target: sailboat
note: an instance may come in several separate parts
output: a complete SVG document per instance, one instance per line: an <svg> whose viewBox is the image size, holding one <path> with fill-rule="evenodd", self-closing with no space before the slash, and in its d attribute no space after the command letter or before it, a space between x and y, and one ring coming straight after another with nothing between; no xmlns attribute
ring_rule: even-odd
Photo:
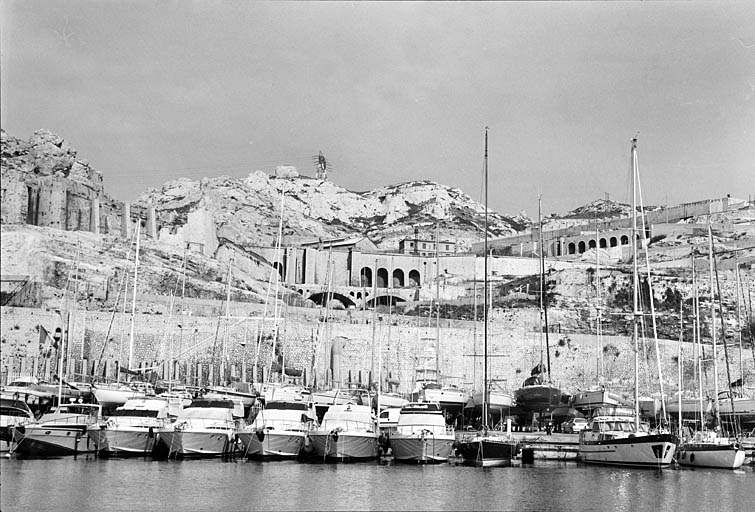
<svg viewBox="0 0 755 512"><path fill-rule="evenodd" d="M128 399L143 398L149 393L154 394L151 384L145 383L126 383L118 382L109 384L102 383L92 387L93 393L99 404L107 411L113 410L125 404ZM134 345L134 331L136 298L138 278L139 249L140 247L140 223L137 223L135 230L136 245L134 263L134 279L131 318L130 323L128 373L132 372Z"/></svg>
<svg viewBox="0 0 755 512"><path fill-rule="evenodd" d="M544 252L542 232L542 223L539 206L538 210L540 241L539 245L540 261L540 304L541 332L544 331L547 360L547 367L542 360L542 354L540 363L531 370L531 374L515 392L516 407L529 415L539 414L551 412L561 405L562 393L560 389L552 383L551 374L547 305L544 299L545 289L544 290L545 273ZM547 374L547 380L542 377Z"/></svg>
<svg viewBox="0 0 755 512"><path fill-rule="evenodd" d="M456 424L461 419L466 405L471 398L470 394L463 389L450 383L443 383L440 367L440 352L441 348L440 331L440 270L439 248L440 244L439 225L436 225L435 260L436 271L435 280L436 288L435 297L436 325L435 346L433 355L434 361L434 367L427 361L423 362L422 366L416 369L415 386L411 393L411 402L427 402L438 403L446 416L446 420L449 425Z"/></svg>
<svg viewBox="0 0 755 512"><path fill-rule="evenodd" d="M735 469L741 467L745 458L745 452L736 439L721 435L720 407L719 402L717 349L714 294L713 281L715 256L713 250L712 233L710 224L708 225L710 271L710 289L712 324L711 328L712 340L712 352L714 379L713 412L713 430L703 428L696 432L692 438L681 446L678 458L679 464L683 466L697 466L730 469Z"/></svg>
<svg viewBox="0 0 755 512"><path fill-rule="evenodd" d="M518 444L511 436L510 428L506 436L501 433L490 430L488 426L489 405L488 356L488 300L486 292L484 300L483 361L483 386L484 392L482 398L482 429L469 437L464 437L457 446L457 450L462 456L466 464L487 467L510 465L518 450ZM487 247L488 243L488 131L486 126L485 135L484 166L485 211L484 224L485 237L484 246L484 281L486 291L488 283L488 267L487 263L488 253Z"/></svg>
<svg viewBox="0 0 755 512"><path fill-rule="evenodd" d="M585 390L580 390L574 397L571 404L573 408L589 416L593 410L599 407L619 407L627 405L621 396L617 393L613 392L606 388L604 380L605 379L603 366L602 347L602 309L600 291L601 287L600 276L600 248L596 242L595 252L596 258L595 280L596 298L596 333L598 360L597 381L597 385ZM596 231L595 233L596 241L600 239L597 222L596 219Z"/></svg>
<svg viewBox="0 0 755 512"><path fill-rule="evenodd" d="M669 433L650 433L644 424L640 423L639 376L639 328L640 318L643 314L639 309L639 278L637 260L637 217L636 199L638 166L637 161L637 138L631 140L632 198L633 306L634 380L634 408L610 407L596 409L590 421L590 429L580 432L579 445L579 456L584 462L599 464L662 468L670 465L676 452L677 438Z"/></svg>
<svg viewBox="0 0 755 512"><path fill-rule="evenodd" d="M228 399L242 401L246 416L257 403L258 395L251 385L247 382L239 381L235 382L229 382L227 385L212 383L208 387L203 397L209 400L219 400ZM230 300L232 275L233 257L229 259L228 269L225 312L225 337L222 348L224 363L228 361L228 333L230 317ZM220 325L220 319L218 319L218 330ZM220 377L225 380L225 375Z"/></svg>

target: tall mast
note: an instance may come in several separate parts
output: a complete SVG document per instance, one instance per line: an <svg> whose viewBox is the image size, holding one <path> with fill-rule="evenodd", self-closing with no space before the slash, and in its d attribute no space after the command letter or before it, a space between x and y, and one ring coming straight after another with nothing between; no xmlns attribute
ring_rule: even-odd
<svg viewBox="0 0 755 512"><path fill-rule="evenodd" d="M482 406L483 426L487 428L488 412L488 314L488 299L487 295L488 279L488 127L485 127L484 169L484 204L485 208L484 223L484 283L485 287L483 313L484 320L483 337L484 341L483 348L483 358L484 362L483 377L483 401Z"/></svg>
<svg viewBox="0 0 755 512"><path fill-rule="evenodd" d="M739 372L742 386L744 386L743 355L742 357L742 330L741 317L740 288L740 276L738 259L736 251L734 252L736 285L737 305L737 312L736 317L738 337L739 337L738 343L739 351Z"/></svg>
<svg viewBox="0 0 755 512"><path fill-rule="evenodd" d="M717 361L717 349L715 307L714 276L713 248L712 239L712 232L709 218L708 227L709 249L709 267L710 275L709 280L711 308L711 322L712 350L714 381L714 414L716 429L720 425L719 402L718 396L719 392Z"/></svg>
<svg viewBox="0 0 755 512"><path fill-rule="evenodd" d="M635 430L639 432L639 417L640 413L639 408L639 390L638 386L639 376L639 357L638 334L638 323L640 314L638 307L638 293L639 285L638 280L637 249L637 235L636 184L637 162L637 139L636 137L631 140L632 188L632 243L633 265L633 333L634 355L634 408Z"/></svg>
<svg viewBox="0 0 755 512"><path fill-rule="evenodd" d="M727 345L726 328L723 315L723 311L722 296L718 274L717 267L716 253L714 247L711 254L714 267L715 275L715 279L718 295L718 302L722 333L722 343L724 350L724 357L726 365L726 373L728 393L732 412L735 410L734 397L732 386L732 379ZM733 418L733 427L737 433L740 429L735 415ZM712 239L712 231L711 233L711 241Z"/></svg>
<svg viewBox="0 0 755 512"><path fill-rule="evenodd" d="M440 371L441 350L440 335L440 300L439 293L440 295L439 262L439 223L436 222L436 233L435 254L436 274L435 278L436 284L436 297L435 301L436 315L436 359L435 363L436 375L440 381L441 372Z"/></svg>
<svg viewBox="0 0 755 512"><path fill-rule="evenodd" d="M226 304L225 311L225 333L223 341L223 361L225 370L228 371L229 332L230 312L231 283L232 275L232 266L234 259L232 254L229 259L227 282ZM223 379L225 379L226 375L222 375Z"/></svg>
<svg viewBox="0 0 755 512"><path fill-rule="evenodd" d="M683 303L682 301L679 308L680 314L680 330L678 347L677 360L678 397L677 401L678 409L678 415L677 419L678 423L678 434L681 439L682 423L682 389L683 385L682 380L682 364L683 350L682 346L684 338Z"/></svg>
<svg viewBox="0 0 755 512"><path fill-rule="evenodd" d="M135 314L135 310L138 275L138 266L140 242L140 222L137 222L136 233L136 247L135 252L134 275L132 306L130 324L129 347L129 356L128 369L132 370L134 346L134 334Z"/></svg>
<svg viewBox="0 0 755 512"><path fill-rule="evenodd" d="M696 354L695 359L695 368L697 375L697 382L701 424L705 416L703 401L702 362L702 357L699 316L699 297L697 285L695 264L693 251L692 256L692 278L694 298L693 301L693 342Z"/></svg>
<svg viewBox="0 0 755 512"><path fill-rule="evenodd" d="M596 234L596 269L595 276L596 298L596 333L598 345L597 349L598 355L598 383L602 385L604 372L603 365L602 340L602 313L600 287L600 270L599 251L600 245L598 221L597 216L595 220Z"/></svg>
<svg viewBox="0 0 755 512"><path fill-rule="evenodd" d="M541 199L539 195L538 200L538 215L539 229L540 261L540 295L541 309L544 319L545 332L546 350L547 364L548 382L551 383L551 370L549 344L549 330L548 323L547 306L544 295L544 285L545 273L544 252L542 230L541 209L540 205Z"/></svg>

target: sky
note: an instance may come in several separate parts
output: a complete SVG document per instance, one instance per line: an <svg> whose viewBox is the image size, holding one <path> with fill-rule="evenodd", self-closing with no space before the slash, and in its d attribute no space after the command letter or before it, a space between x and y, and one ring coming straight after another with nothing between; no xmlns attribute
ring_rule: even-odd
<svg viewBox="0 0 755 512"><path fill-rule="evenodd" d="M722 196L755 197L755 1L699 2L286 2L130 0L0 0L0 125L11 135L25 140L42 127L62 136L103 175L107 192L120 200L133 200L145 189L179 177L229 176L241 178L256 170L273 171L277 165L295 165L304 174L314 174L312 159L321 150L332 166L331 181L356 192L412 180L430 180L461 189L474 199L482 200L484 131L489 126L489 206L500 213L537 215L538 196L542 196L543 213L564 212L609 194L610 199L630 202L630 139L639 133L638 154L644 204L674 204Z"/></svg>

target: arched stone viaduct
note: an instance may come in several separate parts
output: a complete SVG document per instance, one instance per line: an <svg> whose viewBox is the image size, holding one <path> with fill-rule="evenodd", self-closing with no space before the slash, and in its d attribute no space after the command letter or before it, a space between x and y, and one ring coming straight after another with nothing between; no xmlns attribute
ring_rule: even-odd
<svg viewBox="0 0 755 512"><path fill-rule="evenodd" d="M254 249L276 267L283 283L296 290L306 299L310 299L319 304L323 304L329 294L345 306L359 308L400 303L406 301L432 299L432 289L430 285L439 274L450 274L463 275L472 274L477 257L473 254L445 257L438 259L408 254L365 253L355 250L336 250L288 247L277 256L272 248L258 248Z"/></svg>

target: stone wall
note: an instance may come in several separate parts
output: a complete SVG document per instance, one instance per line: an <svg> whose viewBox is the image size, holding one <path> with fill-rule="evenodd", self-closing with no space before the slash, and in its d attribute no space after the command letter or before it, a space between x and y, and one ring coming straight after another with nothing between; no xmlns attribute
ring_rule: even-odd
<svg viewBox="0 0 755 512"><path fill-rule="evenodd" d="M482 380L482 328L472 322L441 320L438 329L435 319L359 312L342 312L326 322L320 321L321 310L289 308L279 324L278 362L285 358L285 366L308 372L316 359L318 382L359 380L366 384L371 372L376 381L379 361L383 362L383 379L400 380L400 391L407 392L412 389L416 369L427 364L434 368L436 339L440 339L440 370L445 379L469 389L480 387ZM137 315L134 328L133 366L146 365L176 358L183 366L202 364L224 361L248 369L248 380L256 355L256 340L263 335L259 356L259 376L272 362L274 321L244 314L243 305L237 305L228 321L223 317ZM612 346L611 355L604 361L607 379L617 386L629 386L632 376L633 351L628 337L604 336L600 345L594 336L553 331L550 335L552 377L565 390L574 391L594 383L601 347ZM508 309L492 311L489 327L490 377L507 383L510 389L516 389L540 360L543 340L538 330L538 311L534 309ZM99 360L100 354L114 368L116 360L125 367L129 354L130 315L116 314L110 327L111 313L74 311L71 318L71 354L73 359ZM40 309L3 307L0 311L2 323L2 368L19 367L13 360L23 354L37 357L40 349L37 325L41 324L51 332L63 321L57 313ZM660 349L666 388L675 390L677 341L660 341ZM334 342L342 345L339 361L340 375L328 376ZM651 368L655 368L654 348L643 349ZM746 375L754 375L752 358L745 355ZM648 394L656 379L644 372ZM691 354L691 347L685 343L685 353ZM103 353L105 338L109 341Z"/></svg>

